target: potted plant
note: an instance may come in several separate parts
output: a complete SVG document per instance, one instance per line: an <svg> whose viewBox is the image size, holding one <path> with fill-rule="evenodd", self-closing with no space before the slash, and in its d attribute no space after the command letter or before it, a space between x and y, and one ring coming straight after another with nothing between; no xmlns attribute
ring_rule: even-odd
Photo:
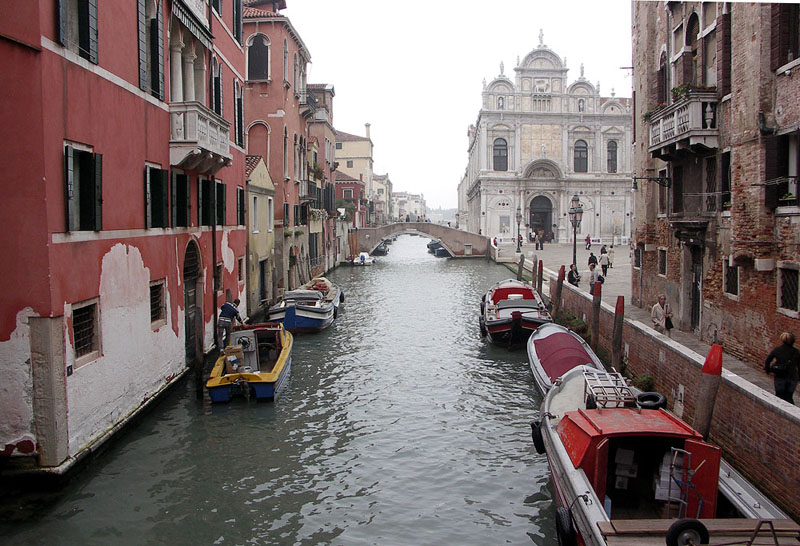
<svg viewBox="0 0 800 546"><path fill-rule="evenodd" d="M784 203L792 202L797 200L797 198L793 193L789 192L786 193L778 200Z"/></svg>

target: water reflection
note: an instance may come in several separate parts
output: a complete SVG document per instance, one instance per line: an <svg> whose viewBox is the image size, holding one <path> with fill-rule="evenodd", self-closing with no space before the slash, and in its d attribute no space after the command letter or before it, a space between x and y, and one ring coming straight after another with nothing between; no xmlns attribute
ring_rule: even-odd
<svg viewBox="0 0 800 546"><path fill-rule="evenodd" d="M551 545L556 543L546 461L531 448L528 422L536 415L539 402L523 352L487 346L478 334L477 317L479 298L492 283L511 276L507 268L483 260L440 260L425 252L427 239L402 235L374 267L337 269L328 276L346 292L345 310L327 332L296 338L292 379L275 403L240 401L213 407L195 400L191 386L174 393L57 496L38 506L35 513L0 527L0 536L31 544L161 544L165 543L232 544L492 544L501 543Z"/></svg>

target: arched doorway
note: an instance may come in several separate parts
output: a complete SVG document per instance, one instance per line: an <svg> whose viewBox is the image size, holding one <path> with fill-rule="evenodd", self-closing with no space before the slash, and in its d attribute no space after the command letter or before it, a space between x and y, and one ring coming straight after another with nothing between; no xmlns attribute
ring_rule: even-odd
<svg viewBox="0 0 800 546"><path fill-rule="evenodd" d="M197 333L201 330L202 316L202 302L198 300L198 291L197 286L201 269L201 257L196 242L192 240L187 246L184 259L183 273L185 324L185 349L187 366L192 366L197 358L202 354L202 337Z"/></svg>
<svg viewBox="0 0 800 546"><path fill-rule="evenodd" d="M546 235L553 231L552 212L552 205L549 199L543 196L538 196L531 201L529 212L529 230L537 232L541 231Z"/></svg>

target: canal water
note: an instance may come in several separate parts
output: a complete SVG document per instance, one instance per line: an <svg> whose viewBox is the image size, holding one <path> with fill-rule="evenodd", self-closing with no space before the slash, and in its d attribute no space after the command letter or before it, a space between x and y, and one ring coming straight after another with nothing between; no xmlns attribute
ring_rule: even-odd
<svg viewBox="0 0 800 546"><path fill-rule="evenodd" d="M215 406L194 396L192 380L170 394L60 491L34 497L4 498L0 542L8 544L294 544L391 545L422 544L556 544L553 507L546 459L533 451L529 425L540 404L523 349L514 352L487 346L478 333L479 297L494 283L513 275L506 267L482 259L446 260L427 254L427 239L404 234L373 267L339 267L328 275L346 294L344 308L331 328L319 334L296 336L292 377L274 404L243 400Z"/></svg>

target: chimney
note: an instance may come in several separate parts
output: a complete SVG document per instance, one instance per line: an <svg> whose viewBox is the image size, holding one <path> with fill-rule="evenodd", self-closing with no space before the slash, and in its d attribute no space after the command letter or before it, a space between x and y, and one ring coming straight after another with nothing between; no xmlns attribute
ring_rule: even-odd
<svg viewBox="0 0 800 546"><path fill-rule="evenodd" d="M370 123L365 123L366 137L368 139L370 139Z"/></svg>

